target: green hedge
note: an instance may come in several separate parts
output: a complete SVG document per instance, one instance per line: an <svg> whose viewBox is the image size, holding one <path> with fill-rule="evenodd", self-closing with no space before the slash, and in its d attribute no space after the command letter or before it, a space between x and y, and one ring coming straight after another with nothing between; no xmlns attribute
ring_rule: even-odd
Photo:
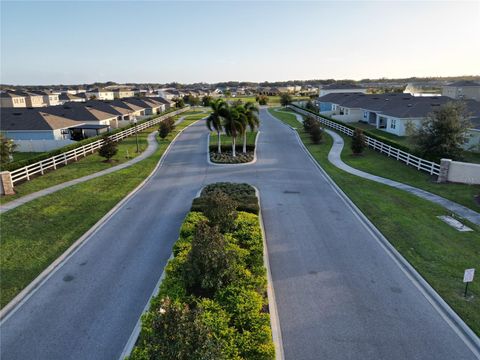
<svg viewBox="0 0 480 360"><path fill-rule="evenodd" d="M82 140L66 146L47 152L42 153L42 154L28 159L12 162L7 164L3 164L0 166L0 170L5 171L12 171L49 158L91 143L101 139L105 134L104 134ZM162 116L179 109L174 108L160 114L153 115L141 121L136 124L138 125L158 117ZM125 127L116 129L108 133L108 135L112 135L130 128L136 126L132 124Z"/></svg>
<svg viewBox="0 0 480 360"><path fill-rule="evenodd" d="M187 215L181 228L179 238L173 248L173 259L169 261L165 269L165 277L160 287L159 294L153 299L149 310L142 318L142 329L135 348L130 356L131 360L162 359L199 359L274 360L275 353L270 326L270 320L268 309L266 270L263 263L263 240L258 215L239 211L235 223L235 229L223 235L229 249L236 249L241 278L234 282L226 284L209 297L196 296L188 292L184 273L188 270L188 259L197 224L208 221L202 213L193 211ZM255 190L246 184L241 184L235 189L233 184L222 183L217 186L238 197L244 193L250 197ZM209 185L202 193L207 194L214 189L216 185Z"/></svg>
<svg viewBox="0 0 480 360"><path fill-rule="evenodd" d="M255 189L248 184L236 184L224 182L222 183L218 183L207 185L202 191L201 196L193 200L191 211L197 211L202 212L204 207L206 206L205 196L217 189L219 189L228 195L238 203L237 210L257 214L259 213L259 209L258 200L255 193Z"/></svg>
<svg viewBox="0 0 480 360"><path fill-rule="evenodd" d="M362 129L364 134L369 137L375 139L398 149L415 155L416 153L410 148L393 140L389 139L373 133L367 130ZM332 118L315 112L301 107L292 103L291 106L301 109L312 114L313 115L318 116L344 126L350 129L355 130L357 127Z"/></svg>

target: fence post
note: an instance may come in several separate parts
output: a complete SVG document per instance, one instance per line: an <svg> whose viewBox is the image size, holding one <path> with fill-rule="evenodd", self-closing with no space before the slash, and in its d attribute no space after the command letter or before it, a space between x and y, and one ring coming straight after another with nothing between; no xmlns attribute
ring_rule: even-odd
<svg viewBox="0 0 480 360"><path fill-rule="evenodd" d="M2 171L4 172L0 172L0 194L3 195L14 195L15 193L11 176L11 173L8 171Z"/></svg>
<svg viewBox="0 0 480 360"><path fill-rule="evenodd" d="M444 183L448 181L448 174L450 166L450 165L452 162L452 160L450 159L441 159L440 168L438 177L437 182L440 183Z"/></svg>

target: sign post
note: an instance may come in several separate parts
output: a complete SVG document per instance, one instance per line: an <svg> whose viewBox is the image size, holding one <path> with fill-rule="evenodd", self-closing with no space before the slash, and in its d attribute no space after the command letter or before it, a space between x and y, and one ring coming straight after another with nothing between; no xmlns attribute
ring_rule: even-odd
<svg viewBox="0 0 480 360"><path fill-rule="evenodd" d="M467 296L468 286L469 283L473 281L475 270L476 269L466 269L464 273L463 282L466 283L464 295L465 298Z"/></svg>

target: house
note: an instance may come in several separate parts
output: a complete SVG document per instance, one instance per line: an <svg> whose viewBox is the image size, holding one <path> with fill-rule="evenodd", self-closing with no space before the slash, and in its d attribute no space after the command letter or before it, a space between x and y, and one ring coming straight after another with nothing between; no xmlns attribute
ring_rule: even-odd
<svg viewBox="0 0 480 360"><path fill-rule="evenodd" d="M438 97L417 97L407 94L398 93L380 94L348 93L331 93L319 98L320 113L341 121L348 123L360 121L374 126L378 129L400 136L405 136L409 126L418 127L430 113L453 99L444 96ZM466 103L468 111L472 117L480 117L480 103L469 99Z"/></svg>
<svg viewBox="0 0 480 360"><path fill-rule="evenodd" d="M123 99L123 102L129 105L133 105L144 110L137 116L148 116L157 114L162 112L166 109L163 103L153 100L153 98L149 98L145 97L146 98L131 98Z"/></svg>
<svg viewBox="0 0 480 360"><path fill-rule="evenodd" d="M115 88L117 89L112 89L114 96L114 98L124 98L133 97L135 96L135 92L133 90L126 88Z"/></svg>
<svg viewBox="0 0 480 360"><path fill-rule="evenodd" d="M31 93L39 95L43 97L43 102L47 104L47 106L54 106L59 105L61 104L59 100L59 95L55 93L51 92L43 91L31 91Z"/></svg>
<svg viewBox="0 0 480 360"><path fill-rule="evenodd" d="M134 116L135 117L140 117L145 116L145 107L136 105L128 101L128 100L132 98L127 99L114 99L113 101L109 101L109 104L118 107L126 109L131 113L129 115L124 117L124 120L132 120Z"/></svg>
<svg viewBox="0 0 480 360"><path fill-rule="evenodd" d="M159 102L163 103L165 106L165 110L167 110L171 108L175 107L175 102L166 99L162 97L158 97L155 99Z"/></svg>
<svg viewBox="0 0 480 360"><path fill-rule="evenodd" d="M63 93L59 95L59 104L62 105L69 102L84 102L87 100L83 97L77 96L78 95L73 95L69 93Z"/></svg>
<svg viewBox="0 0 480 360"><path fill-rule="evenodd" d="M86 92L86 98L89 99L108 100L112 100L114 99L114 95L113 91L106 89L99 88L95 88L87 91Z"/></svg>
<svg viewBox="0 0 480 360"><path fill-rule="evenodd" d="M449 97L453 99L472 99L480 102L480 83L472 81L459 81L447 85L442 87L442 95Z"/></svg>
<svg viewBox="0 0 480 360"><path fill-rule="evenodd" d="M0 94L1 108L25 108L26 106L26 101L25 96L17 94L17 93L9 91L5 91L7 92L1 92Z"/></svg>
<svg viewBox="0 0 480 360"><path fill-rule="evenodd" d="M131 117L134 111L126 107L121 107L114 104L110 101L93 100L89 100L84 103L85 107L90 110L94 109L108 114L114 115L116 118L116 120L109 123L112 128L124 127L130 124Z"/></svg>
<svg viewBox="0 0 480 360"><path fill-rule="evenodd" d="M11 108L7 109L2 109L0 126L0 130L8 138L15 140L70 140L70 135L68 129L73 126L79 125L79 122L60 116L45 113L43 109L23 108Z"/></svg>
<svg viewBox="0 0 480 360"><path fill-rule="evenodd" d="M67 103L61 106L49 107L44 109L43 111L52 115L67 118L78 122L77 123L91 126L85 134L87 137L91 136L95 136L100 128L108 130L111 127L118 127L117 115L110 113L108 113L92 106L88 106L83 103L71 102L73 103Z"/></svg>
<svg viewBox="0 0 480 360"><path fill-rule="evenodd" d="M331 93L366 93L367 89L357 85L353 84L332 84L324 86L319 86L319 97L321 97Z"/></svg>

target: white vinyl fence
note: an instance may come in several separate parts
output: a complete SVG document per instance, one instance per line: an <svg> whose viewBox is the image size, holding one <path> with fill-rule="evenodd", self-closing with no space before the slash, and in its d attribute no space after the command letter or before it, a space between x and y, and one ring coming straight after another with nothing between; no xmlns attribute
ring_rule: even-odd
<svg viewBox="0 0 480 360"><path fill-rule="evenodd" d="M46 170L53 169L57 169L57 167L67 165L70 161L79 159L93 153L101 147L103 143L103 139L100 139L93 142L66 152L18 169L14 170L10 172L12 185L21 181L30 180L31 176L39 174L43 175ZM112 135L109 138L117 142L127 137L134 135L137 131L141 131L157 124L166 119L186 111L190 108L185 106L185 108L174 111L137 125L137 126L125 130Z"/></svg>
<svg viewBox="0 0 480 360"><path fill-rule="evenodd" d="M396 148L368 136L365 136L367 145L372 148L378 151L405 163L418 169L427 172L432 175L439 175L440 171L440 165L436 163L420 158L409 153ZM288 106L293 110L304 115L313 117L321 123L345 134L349 136L353 136L353 130L347 127L305 110L296 106Z"/></svg>

